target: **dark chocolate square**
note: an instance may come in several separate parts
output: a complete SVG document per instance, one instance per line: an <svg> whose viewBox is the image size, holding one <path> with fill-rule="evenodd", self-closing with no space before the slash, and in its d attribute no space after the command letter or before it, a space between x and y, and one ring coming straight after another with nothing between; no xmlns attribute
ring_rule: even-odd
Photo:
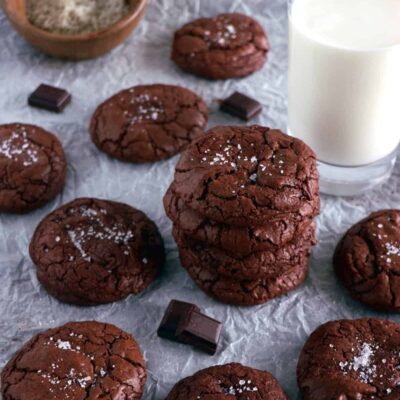
<svg viewBox="0 0 400 400"><path fill-rule="evenodd" d="M166 338L172 340L177 341L176 332L179 325L182 319L186 319L187 315L195 311L199 311L199 309L196 305L189 303L176 300L171 300L159 327L157 332L160 337Z"/></svg>
<svg viewBox="0 0 400 400"><path fill-rule="evenodd" d="M222 324L218 321L196 311L193 311L182 320L177 329L177 339L182 342L192 345L212 355L216 354L222 328Z"/></svg>
<svg viewBox="0 0 400 400"><path fill-rule="evenodd" d="M234 116L238 117L247 121L259 114L262 110L262 105L257 101L239 92L235 92L221 103L220 109L225 112L229 113Z"/></svg>
<svg viewBox="0 0 400 400"><path fill-rule="evenodd" d="M67 91L63 89L50 86L48 85L42 84L28 97L28 104L34 107L45 109L50 111L59 112L63 111L68 104L70 103L71 99L71 95Z"/></svg>

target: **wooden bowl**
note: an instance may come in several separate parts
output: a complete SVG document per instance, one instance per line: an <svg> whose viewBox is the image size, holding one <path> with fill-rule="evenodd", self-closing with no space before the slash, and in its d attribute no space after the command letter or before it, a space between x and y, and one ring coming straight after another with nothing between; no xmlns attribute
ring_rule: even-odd
<svg viewBox="0 0 400 400"><path fill-rule="evenodd" d="M33 26L28 19L26 9L26 0L0 0L0 3L9 20L14 27L30 44L48 54L57 57L73 60L80 60L94 58L103 55L123 42L139 23L143 16L148 2L148 0L126 0L130 5L130 13L122 19L105 29L97 32L74 35L68 35L57 33L52 33Z"/></svg>

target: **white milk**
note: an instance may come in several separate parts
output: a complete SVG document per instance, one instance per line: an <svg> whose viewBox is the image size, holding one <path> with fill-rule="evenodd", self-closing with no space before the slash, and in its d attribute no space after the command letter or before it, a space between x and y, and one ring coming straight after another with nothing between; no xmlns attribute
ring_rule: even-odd
<svg viewBox="0 0 400 400"><path fill-rule="evenodd" d="M289 128L291 134L302 139L316 151L319 160L327 163L344 166L355 166L368 164L377 161L394 151L400 140L400 0L294 0L289 23L290 35L289 90Z"/></svg>

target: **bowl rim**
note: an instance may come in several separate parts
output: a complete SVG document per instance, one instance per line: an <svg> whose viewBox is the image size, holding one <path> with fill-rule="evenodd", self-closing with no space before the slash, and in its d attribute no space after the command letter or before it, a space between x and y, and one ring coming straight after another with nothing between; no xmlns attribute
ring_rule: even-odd
<svg viewBox="0 0 400 400"><path fill-rule="evenodd" d="M36 26L31 23L27 17L26 21L27 23L26 27L31 33L46 39L53 41L65 42L72 41L77 41L75 42L97 39L114 33L123 29L135 20L141 15L148 4L148 0L136 0L137 4L132 11L131 11L125 16L111 25L98 31L80 34L66 34L47 31ZM16 18L13 18L12 13L9 9L7 4L7 0L4 0L5 3L3 8L8 18L16 25L20 25L19 21L16 21Z"/></svg>

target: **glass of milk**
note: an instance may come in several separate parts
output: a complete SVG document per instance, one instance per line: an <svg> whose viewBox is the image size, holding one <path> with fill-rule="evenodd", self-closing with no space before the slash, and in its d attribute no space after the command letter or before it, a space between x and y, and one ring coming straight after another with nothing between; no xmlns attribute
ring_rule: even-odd
<svg viewBox="0 0 400 400"><path fill-rule="evenodd" d="M288 127L290 134L300 138L313 148L317 154L321 176L321 191L328 194L341 195L357 195L386 180L392 172L400 139L400 0L289 0L289 68Z"/></svg>

